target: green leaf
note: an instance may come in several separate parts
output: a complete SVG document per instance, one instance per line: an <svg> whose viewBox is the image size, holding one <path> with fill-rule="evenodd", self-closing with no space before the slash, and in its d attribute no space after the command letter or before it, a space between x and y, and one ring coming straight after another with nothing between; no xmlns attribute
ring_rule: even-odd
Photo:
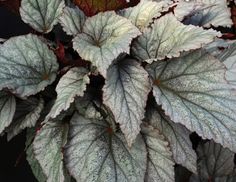
<svg viewBox="0 0 236 182"><path fill-rule="evenodd" d="M168 6L168 2L167 1L155 2L151 1L141 0L139 4L137 6L129 8L126 9L121 11L120 14L121 15L131 20L131 22L135 25L142 31L153 21L153 18L156 18L160 16L164 8L165 8Z"/></svg>
<svg viewBox="0 0 236 182"><path fill-rule="evenodd" d="M127 145L125 139L122 133L120 132L113 131L109 124L103 120L93 120L87 119L76 113L72 119L70 126L68 143L65 148L65 159L66 165L70 173L77 181L90 182L103 182L105 181L114 182L118 181L123 182L144 181L144 177L146 168L146 160L147 155L144 141L140 135L137 138L131 149Z"/></svg>
<svg viewBox="0 0 236 182"><path fill-rule="evenodd" d="M23 130L26 128L30 128L35 126L37 122L44 107L44 100L42 99L29 98L26 100L24 100L16 104L16 111L14 116L13 121L9 127L7 129L7 137L8 141L12 139L13 137L17 135Z"/></svg>
<svg viewBox="0 0 236 182"><path fill-rule="evenodd" d="M139 63L134 60L130 59L125 59L119 61L115 63L109 68L106 81L103 90L104 94L103 95L104 104L108 106L113 113L116 121L120 124L121 129L125 135L127 141L129 146L133 143L136 137L140 131L140 125L144 116L147 97L151 89L150 80L146 71Z"/></svg>
<svg viewBox="0 0 236 182"><path fill-rule="evenodd" d="M16 103L15 98L14 96L7 93L3 91L0 91L0 134L4 131L6 127L8 127L11 123L13 119L15 113L16 107Z"/></svg>
<svg viewBox="0 0 236 182"><path fill-rule="evenodd" d="M142 35L135 41L132 47L132 53L135 57L141 61L147 61L149 64L153 61L160 60L166 58L179 57L181 52L201 48L205 44L212 42L216 36L221 36L221 33L215 31L211 29L205 30L200 27L196 27L192 25L185 25L178 21L175 16L171 13L170 13L158 19L152 24L151 28L146 29Z"/></svg>
<svg viewBox="0 0 236 182"><path fill-rule="evenodd" d="M35 157L35 155L33 151L33 147L32 142L36 133L34 127L33 129L29 129L27 130L26 141L26 148L27 146L26 154L26 158L36 179L40 182L46 182L46 178L41 167L39 163Z"/></svg>
<svg viewBox="0 0 236 182"><path fill-rule="evenodd" d="M67 136L68 128L67 124L66 124L61 121L52 121L50 120L45 124L37 134L34 140L33 144L33 148L35 156L43 170L44 173L47 178L47 182L63 182L67 181L67 176L65 168L64 170L62 148L63 148L67 140Z"/></svg>
<svg viewBox="0 0 236 182"><path fill-rule="evenodd" d="M227 2L228 4L227 0L200 0L194 1L196 0L191 0L187 2L183 0L177 0L181 2L179 2L175 11L175 14L180 14L180 11L186 17L184 21L184 23L207 27L212 27L210 26L219 27L219 26L226 27L231 27L233 24L231 17L231 13L229 8L228 7ZM191 12L186 11L186 6L190 7L191 6L200 6L197 11Z"/></svg>
<svg viewBox="0 0 236 182"><path fill-rule="evenodd" d="M236 114L236 96L235 92L225 79L225 66L220 61L209 55L201 51L194 51L182 57L164 62L156 62L146 68L152 77L154 82L153 93L158 104L161 105L165 112L174 122L182 124L192 131L196 131L202 138L212 139L226 147L230 148L231 150L236 151Z"/></svg>
<svg viewBox="0 0 236 182"><path fill-rule="evenodd" d="M138 29L127 19L117 15L113 12L106 12L104 13L100 13L97 15L87 19L84 26L83 33L77 35L73 41L73 45L74 49L78 52L81 57L86 60L91 61L93 65L97 67L99 72L106 78L106 73L109 66L112 62L115 59L122 53L129 53L130 49L130 44L133 38L137 37L140 33Z"/></svg>
<svg viewBox="0 0 236 182"><path fill-rule="evenodd" d="M77 34L82 32L83 28L86 18L85 14L79 8L75 8L65 7L63 11L63 13L61 17L60 18L60 23L62 26L64 31L69 35L73 35L73 36L77 35Z"/></svg>
<svg viewBox="0 0 236 182"><path fill-rule="evenodd" d="M183 125L177 124L170 120L160 109L161 108L152 107L154 108L149 108L147 111L147 119L149 120L149 124L155 128L157 128L168 140L169 141L171 150L173 154L173 157L176 163L180 164L188 169L193 173L197 173L197 168L196 170L197 162L197 157L195 152L192 148L192 144L189 137L190 133L190 131L186 129Z"/></svg>
<svg viewBox="0 0 236 182"><path fill-rule="evenodd" d="M47 45L43 42L35 35L30 34L25 36L20 36L12 38L5 42L3 46L0 47L0 65L1 63L0 72L0 89L7 88L20 97L24 97L38 93L55 80L58 68L57 60L56 57L51 50L48 49Z"/></svg>
<svg viewBox="0 0 236 182"><path fill-rule="evenodd" d="M217 177L225 177L232 174L234 169L234 153L232 152L228 149L224 148L220 145L215 143L211 140L212 141L207 142L204 144L200 144L197 149L198 159L198 174L201 181L208 181L210 178L213 182Z"/></svg>
<svg viewBox="0 0 236 182"><path fill-rule="evenodd" d="M62 11L65 5L63 0L22 0L21 3L20 12L22 20L36 30L43 33L47 33L51 31L54 25L58 23L58 20L62 13Z"/></svg>
<svg viewBox="0 0 236 182"><path fill-rule="evenodd" d="M50 112L47 116L46 120L50 118L55 118L63 111L68 110L72 102L74 102L76 96L83 96L86 89L86 85L90 82L88 75L88 71L84 68L78 68L77 67L70 69L61 79L56 87L57 97L57 98Z"/></svg>
<svg viewBox="0 0 236 182"><path fill-rule="evenodd" d="M162 134L156 129L150 126L142 125L142 132L144 136L146 143L148 154L148 160L145 181L150 182L158 182L162 181L169 182L174 182L174 163L172 158L172 154L170 150L168 142L167 142Z"/></svg>

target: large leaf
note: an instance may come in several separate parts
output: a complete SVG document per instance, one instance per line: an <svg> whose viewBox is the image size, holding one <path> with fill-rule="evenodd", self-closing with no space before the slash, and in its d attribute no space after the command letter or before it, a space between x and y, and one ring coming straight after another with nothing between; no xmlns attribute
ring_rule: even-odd
<svg viewBox="0 0 236 182"><path fill-rule="evenodd" d="M23 129L27 128L31 128L35 126L37 122L44 107L44 100L42 99L39 100L34 98L27 98L29 99L18 102L16 108L16 112L14 116L12 124L7 128L7 139L10 140L15 136L20 133Z"/></svg>
<svg viewBox="0 0 236 182"><path fill-rule="evenodd" d="M0 91L0 135L4 130L4 129L10 125L13 119L15 113L16 107L16 103L15 98L14 96L2 91Z"/></svg>
<svg viewBox="0 0 236 182"><path fill-rule="evenodd" d="M50 112L47 116L48 120L50 118L56 118L61 112L61 111L69 109L71 103L75 101L74 100L76 96L83 96L85 89L86 91L86 86L89 82L88 71L84 68L78 68L77 67L70 69L61 79L56 87L57 97L57 98Z"/></svg>
<svg viewBox="0 0 236 182"><path fill-rule="evenodd" d="M125 59L115 63L109 68L105 85L103 89L104 93L104 103L110 108L113 113L115 117L116 122L120 123L120 126L130 147L133 142L140 131L140 125L144 117L146 102L148 94L151 89L151 85L148 77L148 73L143 69L139 63L134 60L130 59Z"/></svg>
<svg viewBox="0 0 236 182"><path fill-rule="evenodd" d="M56 57L51 50L49 50L46 44L45 44L36 36L29 34L30 35L16 37L12 38L5 42L3 46L0 47L0 89L4 88L8 88L14 93L22 97L36 94L50 84L55 80L58 67L57 61Z"/></svg>
<svg viewBox="0 0 236 182"><path fill-rule="evenodd" d="M218 177L223 177L232 174L232 173L234 169L234 153L232 152L228 149L223 148L221 145L214 143L214 141L210 141L203 144L199 145L197 149L198 159L198 174L201 181L215 180Z"/></svg>
<svg viewBox="0 0 236 182"><path fill-rule="evenodd" d="M149 108L147 113L147 117L149 121L149 124L155 128L157 128L168 140L169 141L171 150L173 154L173 157L176 163L180 164L188 169L194 173L197 173L197 168L196 170L197 162L196 164L197 158L195 151L192 148L192 144L189 137L190 133L185 127L179 124L177 124L172 121L158 108L154 107L155 108Z"/></svg>
<svg viewBox="0 0 236 182"><path fill-rule="evenodd" d="M47 182L63 182L67 181L67 175L63 165L63 156L62 149L64 146L67 140L68 125L64 123L61 121L51 121L51 120L45 124L37 134L34 140L33 144L33 148L35 156L43 170L44 173L47 178Z"/></svg>
<svg viewBox="0 0 236 182"><path fill-rule="evenodd" d="M163 9L167 7L168 6L168 2L166 1L156 2L144 0L141 0L141 1L137 6L126 9L121 11L120 14L125 17L131 20L131 22L135 25L141 30L142 30L148 26L153 20L153 18L156 18L160 16Z"/></svg>
<svg viewBox="0 0 236 182"><path fill-rule="evenodd" d="M22 20L36 30L43 33L47 33L51 31L54 25L57 24L58 20L62 13L62 11L65 5L63 0L22 0L21 3L20 12Z"/></svg>
<svg viewBox="0 0 236 182"><path fill-rule="evenodd" d="M144 141L140 135L138 136L136 141L130 149L127 145L124 137L121 132L115 132L105 120L93 120L87 119L76 113L72 119L70 126L68 143L65 148L65 161L70 173L77 181L90 182L101 182L105 181L114 182L120 181L125 182L139 182L144 181L144 177L146 168L146 163L147 155Z"/></svg>
<svg viewBox="0 0 236 182"><path fill-rule="evenodd" d="M156 20L152 26L152 27L145 30L143 35L142 35L135 41L132 47L132 54L141 61L153 62L153 59L158 60L164 59L165 57L170 58L175 57L179 57L181 52L199 48L208 43L212 42L216 36L220 36L221 34L211 29L207 30L202 29L202 28L191 25L186 26L177 20L175 16L171 13L170 13Z"/></svg>
<svg viewBox="0 0 236 182"><path fill-rule="evenodd" d="M185 21L183 21L187 24L200 25L198 26L210 27L211 25L215 27L221 26L225 27L229 27L234 23L232 23L230 10L227 6L227 0L191 0L187 2L183 0L177 0L180 1L175 12L177 14L183 13L181 14L186 17ZM187 10L186 6L191 7L191 6L195 6L196 7L198 5L203 6L196 9L198 10L191 12L185 10Z"/></svg>
<svg viewBox="0 0 236 182"><path fill-rule="evenodd" d="M115 10L120 9L126 6L127 2L126 0L74 0L74 3L78 6L84 11L86 15L91 16L92 16L99 12L102 12L110 10Z"/></svg>
<svg viewBox="0 0 236 182"><path fill-rule="evenodd" d="M226 75L227 82L228 80L230 84L232 84L236 89L236 43L235 43L231 45L226 49L225 50L225 51L219 55L218 56L219 60L221 60L225 65L227 69L226 73L225 77Z"/></svg>
<svg viewBox="0 0 236 182"><path fill-rule="evenodd" d="M173 59L165 62L154 63L147 68L154 81L153 93L158 104L161 105L167 115L170 116L171 120L177 123L181 123L191 131L195 131L204 138L213 139L218 143L220 143L225 147L227 147L236 152L236 114L236 93L227 82L225 79L225 66L220 61L209 55L201 51L195 51L177 59Z"/></svg>
<svg viewBox="0 0 236 182"><path fill-rule="evenodd" d="M106 12L104 13L100 13L93 17L87 19L84 26L83 33L77 35L73 42L74 42L73 46L75 50L77 50L80 56L84 59L92 62L93 65L97 67L99 72L106 78L106 72L109 66L115 58L116 59L122 52L129 53L130 48L130 44L133 38L135 38L140 33L138 29L127 19L117 15L113 12Z"/></svg>
<svg viewBox="0 0 236 182"><path fill-rule="evenodd" d="M142 125L142 132L144 136L146 143L148 153L148 157L147 170L145 180L147 182L158 182L162 181L169 182L174 182L174 163L172 158L172 154L170 150L168 142L165 140L164 136L160 134L158 130L150 126Z"/></svg>
<svg viewBox="0 0 236 182"><path fill-rule="evenodd" d="M36 179L40 182L46 182L46 178L41 167L39 163L35 157L35 155L33 151L33 146L32 144L34 137L36 134L35 128L31 129L29 129L27 130L26 141L26 149L27 147L26 154L26 158Z"/></svg>
<svg viewBox="0 0 236 182"><path fill-rule="evenodd" d="M68 35L72 35L75 36L77 34L82 32L83 26L85 22L86 18L86 17L83 12L78 8L73 8L67 7L65 8L64 8L62 16L60 18L60 24L62 25L63 29Z"/></svg>

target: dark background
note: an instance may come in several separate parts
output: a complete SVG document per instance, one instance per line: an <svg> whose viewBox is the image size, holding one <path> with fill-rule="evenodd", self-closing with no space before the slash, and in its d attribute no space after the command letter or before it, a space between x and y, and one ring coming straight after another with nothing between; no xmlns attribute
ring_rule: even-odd
<svg viewBox="0 0 236 182"><path fill-rule="evenodd" d="M34 177L28 164L26 160L24 149L25 147L25 132L24 132L13 139L9 142L7 142L6 136L0 138L0 176L1 182L16 182L20 181L25 182L35 182L37 181ZM0 6L0 38L7 38L18 35L26 34L31 30L28 26L21 21L20 17L4 8Z"/></svg>

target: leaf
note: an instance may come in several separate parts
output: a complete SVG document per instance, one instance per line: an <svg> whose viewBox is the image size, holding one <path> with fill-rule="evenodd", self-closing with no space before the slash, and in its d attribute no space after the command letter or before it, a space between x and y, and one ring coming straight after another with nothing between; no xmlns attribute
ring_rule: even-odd
<svg viewBox="0 0 236 182"><path fill-rule="evenodd" d="M204 47L205 50L212 55L216 57L221 56L224 51L224 50L229 48L232 44L236 43L236 40L230 40L220 39L216 39L215 41L205 46Z"/></svg>
<svg viewBox="0 0 236 182"><path fill-rule="evenodd" d="M127 2L126 0L92 0L74 0L74 2L78 7L84 11L87 16L92 16L98 13L98 12L102 12L111 10L115 10L120 9L126 6Z"/></svg>
<svg viewBox="0 0 236 182"><path fill-rule="evenodd" d="M86 89L86 85L90 82L88 75L88 71L84 68L77 68L77 67L70 69L61 79L56 87L57 97L57 98L49 114L47 115L46 120L50 118L56 118L62 111L66 111L74 101L76 96L83 96Z"/></svg>
<svg viewBox="0 0 236 182"><path fill-rule="evenodd" d="M15 97L14 96L7 93L3 91L0 91L0 134L2 134L2 133L5 129L7 127L10 125L13 119L15 113L16 105Z"/></svg>
<svg viewBox="0 0 236 182"><path fill-rule="evenodd" d="M51 50L48 49L47 45L43 42L35 35L30 34L25 36L20 36L12 38L5 42L4 45L0 47L0 65L1 63L0 72L0 89L7 88L20 97L24 97L36 94L42 90L51 83L55 80L58 67L57 61L56 57Z"/></svg>
<svg viewBox="0 0 236 182"><path fill-rule="evenodd" d="M161 181L170 182L174 182L174 163L172 158L172 154L168 145L168 143L163 136L163 135L160 134L158 130L153 128L149 126L142 125L142 132L144 136L146 143L148 154L147 172L146 173L145 181L150 182L157 182Z"/></svg>
<svg viewBox="0 0 236 182"><path fill-rule="evenodd" d="M214 181L215 182L235 182L236 178L236 173L234 170L233 174L232 174L225 176L221 177L217 177L213 179ZM192 175L190 179L190 182L202 182L199 177L200 176L195 175Z"/></svg>
<svg viewBox="0 0 236 182"><path fill-rule="evenodd" d="M204 0L192 1L191 0L189 1L178 0L179 2L177 4L176 8L174 9L174 13L177 18L179 21L183 21L185 18L189 18L188 17L198 13L204 10L205 9L209 8L210 7L203 3Z"/></svg>
<svg viewBox="0 0 236 182"><path fill-rule="evenodd" d="M153 61L160 60L165 58L180 57L180 52L187 51L193 49L197 49L201 47L205 44L212 42L216 36L221 36L221 34L211 29L205 30L200 27L196 27L191 25L184 25L176 19L172 13L170 13L160 18L155 21L151 28L146 29L142 35L135 41L132 47L132 53L135 57L141 61L147 61L149 64Z"/></svg>
<svg viewBox="0 0 236 182"><path fill-rule="evenodd" d="M29 99L25 100L24 100L16 104L16 112L14 116L13 121L9 127L7 129L7 137L8 141L12 139L13 137L17 135L23 130L26 128L31 128L35 126L37 122L44 107L44 100L42 99L38 100L34 98Z"/></svg>
<svg viewBox="0 0 236 182"><path fill-rule="evenodd" d="M232 152L228 149L224 148L220 145L215 143L211 140L212 141L207 142L204 144L199 145L197 149L198 159L198 172L200 180L205 181L203 180L208 181L206 180L211 179L213 180L217 177L221 177L229 175L233 172L234 168L234 153Z"/></svg>
<svg viewBox="0 0 236 182"><path fill-rule="evenodd" d="M154 63L146 68L152 77L154 82L153 93L158 104L161 105L165 112L170 118L174 122L183 124L187 128L192 131L196 131L203 139L212 139L235 152L236 150L236 114L235 116L236 108L235 106L236 102L236 96L235 92L227 82L224 77L226 71L224 66L220 61L209 55L201 51L195 51L177 59L173 59L165 62Z"/></svg>
<svg viewBox="0 0 236 182"><path fill-rule="evenodd" d="M47 33L51 31L54 25L58 23L58 20L62 13L63 9L65 5L64 1L60 0L49 0L51 1L45 0L22 0L21 3L20 12L22 20L36 30L43 33Z"/></svg>
<svg viewBox="0 0 236 182"><path fill-rule="evenodd" d="M51 120L45 124L37 134L34 140L33 144L33 148L35 156L43 170L44 173L47 178L47 182L63 182L67 181L66 174L66 172L63 165L63 158L62 149L66 143L67 139L68 126L64 123L64 125L62 121L51 121Z"/></svg>
<svg viewBox="0 0 236 182"><path fill-rule="evenodd" d="M43 172L43 170L35 157L35 154L33 152L33 147L32 142L34 138L35 134L35 129L33 128L34 129L29 129L27 130L26 141L26 148L27 146L26 154L26 158L36 179L40 182L46 182L46 178Z"/></svg>
<svg viewBox="0 0 236 182"><path fill-rule="evenodd" d="M235 182L236 180L236 173L234 170L234 173L230 175L222 177L217 177L215 180L215 182Z"/></svg>
<svg viewBox="0 0 236 182"><path fill-rule="evenodd" d="M200 0L194 1L192 0L188 3L193 5L194 4L201 3L203 6L202 10L197 11L186 18L184 22L186 24L190 24L207 27L212 27L210 26L219 27L219 26L226 27L231 27L233 23L232 23L230 10L227 6L227 0ZM183 2L183 0L181 0L179 5L176 6L178 6L188 2ZM186 16L188 15L187 13Z"/></svg>
<svg viewBox="0 0 236 182"><path fill-rule="evenodd" d="M218 56L219 60L221 60L223 62L227 69L226 74L225 76L227 81L229 81L230 84L233 85L234 88L236 88L236 43L235 43L231 45L224 51Z"/></svg>
<svg viewBox="0 0 236 182"><path fill-rule="evenodd" d="M68 142L65 148L65 159L66 165L71 175L78 181L88 182L101 181L107 181L111 182L120 181L124 182L137 181L144 181L144 178L146 166L146 151L145 144L140 134L131 149L127 145L125 139L122 133L120 132L113 131L109 124L103 120L93 120L87 119L76 113L71 121L69 133Z"/></svg>
<svg viewBox="0 0 236 182"><path fill-rule="evenodd" d="M86 94L82 97L77 98L75 101L75 106L77 110L78 113L82 115L86 118L91 119L102 119L102 115L101 114L96 107L96 100L93 100L95 96L90 93L84 93Z"/></svg>
<svg viewBox="0 0 236 182"><path fill-rule="evenodd" d="M147 117L149 121L149 124L155 128L156 128L167 138L169 143L170 143L170 147L173 154L173 157L176 163L180 164L188 169L193 173L197 173L197 169L196 168L197 165L196 160L197 162L197 157L195 152L192 148L192 144L189 137L190 133L189 129L188 131L183 125L177 124L172 121L161 111L160 112L160 108L152 107L154 108L150 108L147 110L148 114Z"/></svg>
<svg viewBox="0 0 236 182"><path fill-rule="evenodd" d="M142 31L153 21L153 18L156 18L160 16L162 11L168 6L168 2L165 1L157 2L142 0L141 1L137 6L126 9L121 11L120 14L121 15L131 20L132 23L136 26Z"/></svg>
<svg viewBox="0 0 236 182"><path fill-rule="evenodd" d="M7 40L6 39L0 38L0 46L2 46L1 43L3 43Z"/></svg>
<svg viewBox="0 0 236 182"><path fill-rule="evenodd" d="M75 8L65 7L63 11L63 13L61 17L60 18L60 24L62 25L63 29L68 35L72 35L74 36L78 34L78 33L82 33L83 28L86 18L85 14L79 8Z"/></svg>
<svg viewBox="0 0 236 182"><path fill-rule="evenodd" d="M87 19L84 26L83 33L77 35L73 42L73 46L74 48L84 60L91 61L93 65L97 67L99 72L106 78L106 73L109 66L112 62L115 59L122 53L129 53L130 48L130 44L133 38L137 37L140 33L138 29L127 19L117 15L113 12L107 12L101 13L93 17Z"/></svg>
<svg viewBox="0 0 236 182"><path fill-rule="evenodd" d="M139 63L134 60L130 59L125 59L115 63L109 68L106 81L103 90L103 98L104 104L108 106L113 113L116 121L120 124L121 129L125 135L127 141L129 146L131 146L140 131L140 125L144 116L147 97L151 89L151 85L148 76L147 72L141 67Z"/></svg>

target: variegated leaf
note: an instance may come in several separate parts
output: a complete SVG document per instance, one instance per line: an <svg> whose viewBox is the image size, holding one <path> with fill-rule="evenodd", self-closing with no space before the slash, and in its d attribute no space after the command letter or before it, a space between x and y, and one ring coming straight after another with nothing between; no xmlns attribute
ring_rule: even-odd
<svg viewBox="0 0 236 182"><path fill-rule="evenodd" d="M12 139L13 137L17 135L23 130L26 128L31 128L35 126L37 122L44 107L44 101L43 99L27 98L29 99L17 102L16 108L16 112L14 116L13 121L9 127L7 129L7 137L8 141Z"/></svg>
<svg viewBox="0 0 236 182"><path fill-rule="evenodd" d="M173 154L173 157L176 163L180 164L188 169L193 173L197 173L197 157L195 152L192 148L192 144L190 140L190 131L186 129L183 125L175 123L168 118L161 110L158 106L153 108L149 108L147 111L147 117L149 120L149 124L155 128L157 128L168 140L169 141L171 150Z"/></svg>
<svg viewBox="0 0 236 182"><path fill-rule="evenodd" d="M73 41L73 45L74 49L78 52L81 57L86 60L91 61L93 65L97 67L99 72L105 77L106 77L107 70L110 65L113 61L115 59L122 53L129 53L130 49L130 44L133 38L137 37L140 33L139 31L130 21L123 17L116 15L115 12L106 12L104 13L100 13L97 15L87 19L84 26L83 33L78 34Z"/></svg>
<svg viewBox="0 0 236 182"><path fill-rule="evenodd" d="M131 149L129 148L122 133L119 131L117 132L112 129L109 123L104 120L91 119L87 119L76 113L71 121L69 133L68 142L65 148L65 163L70 173L77 181L90 182L106 181L113 182L119 181L128 182L144 181L144 177L145 173L147 156L145 144L140 134Z"/></svg>
<svg viewBox="0 0 236 182"><path fill-rule="evenodd" d="M165 140L164 136L160 134L158 130L153 128L150 126L142 125L142 133L145 139L148 153L148 158L146 175L145 180L147 182L158 182L162 181L169 182L173 182L175 181L174 176L174 162L173 160L171 151L168 145L169 145L167 141Z"/></svg>
<svg viewBox="0 0 236 182"><path fill-rule="evenodd" d="M67 141L67 139L68 125L62 121L52 121L50 120L42 127L35 137L33 144L33 151L35 155L35 157L38 161L43 170L44 173L47 179L47 182L65 182L70 181L67 179L68 175L64 167L63 160L63 156L62 149Z"/></svg>
<svg viewBox="0 0 236 182"><path fill-rule="evenodd" d="M154 82L153 93L158 104L161 105L167 115L170 116L171 120L177 123L181 123L192 131L196 131L201 137L205 138L212 139L226 147L230 148L231 150L236 151L236 114L236 93L232 88L232 87L225 79L225 66L217 59L201 51L194 51L196 52L191 52L182 57L164 62L156 62L146 68L152 77Z"/></svg>
<svg viewBox="0 0 236 182"><path fill-rule="evenodd" d="M205 44L212 42L216 36L221 36L221 34L212 29L206 30L202 29L202 28L191 25L185 25L178 21L175 16L171 13L170 13L156 20L152 26L144 31L144 32L134 43L132 47L132 55L141 61L147 61L149 64L153 61L160 60L166 58L179 57L181 52L186 51L193 49L197 49L201 47Z"/></svg>
<svg viewBox="0 0 236 182"><path fill-rule="evenodd" d="M3 44L3 46L0 46L0 89L7 88L12 92L21 97L25 97L31 95L33 95L39 92L54 81L57 75L58 65L56 57L53 52L49 49L45 43L36 36L31 34L27 34L29 35L15 37L10 39Z"/></svg>
<svg viewBox="0 0 236 182"><path fill-rule="evenodd" d="M57 24L58 20L62 13L62 11L65 5L63 0L22 0L21 3L20 12L22 20L36 30L43 33L47 33L51 31L54 25Z"/></svg>
<svg viewBox="0 0 236 182"><path fill-rule="evenodd" d="M50 112L47 116L47 120L50 118L55 118L63 111L68 110L72 102L74 102L76 96L83 96L85 89L86 91L86 86L90 81L88 75L88 71L84 68L78 68L77 67L70 69L61 79L56 87L57 97L57 98Z"/></svg>
<svg viewBox="0 0 236 182"><path fill-rule="evenodd" d="M150 81L148 77L148 73L143 69L139 63L134 60L130 59L123 59L125 60L120 60L115 63L109 68L105 85L103 89L104 95L103 94L104 104L110 108L114 115L115 119L120 125L121 129L125 135L127 141L129 146L134 142L136 137L140 131L140 125L144 116L147 97L151 88Z"/></svg>
<svg viewBox="0 0 236 182"><path fill-rule="evenodd" d="M10 125L13 119L15 113L16 107L16 103L15 98L14 96L7 93L3 91L0 91L0 134Z"/></svg>
<svg viewBox="0 0 236 182"><path fill-rule="evenodd" d="M69 35L73 35L73 36L77 35L77 34L82 32L83 28L86 18L85 14L79 8L75 8L65 7L63 11L63 13L61 17L60 18L60 23L62 26L64 31Z"/></svg>

